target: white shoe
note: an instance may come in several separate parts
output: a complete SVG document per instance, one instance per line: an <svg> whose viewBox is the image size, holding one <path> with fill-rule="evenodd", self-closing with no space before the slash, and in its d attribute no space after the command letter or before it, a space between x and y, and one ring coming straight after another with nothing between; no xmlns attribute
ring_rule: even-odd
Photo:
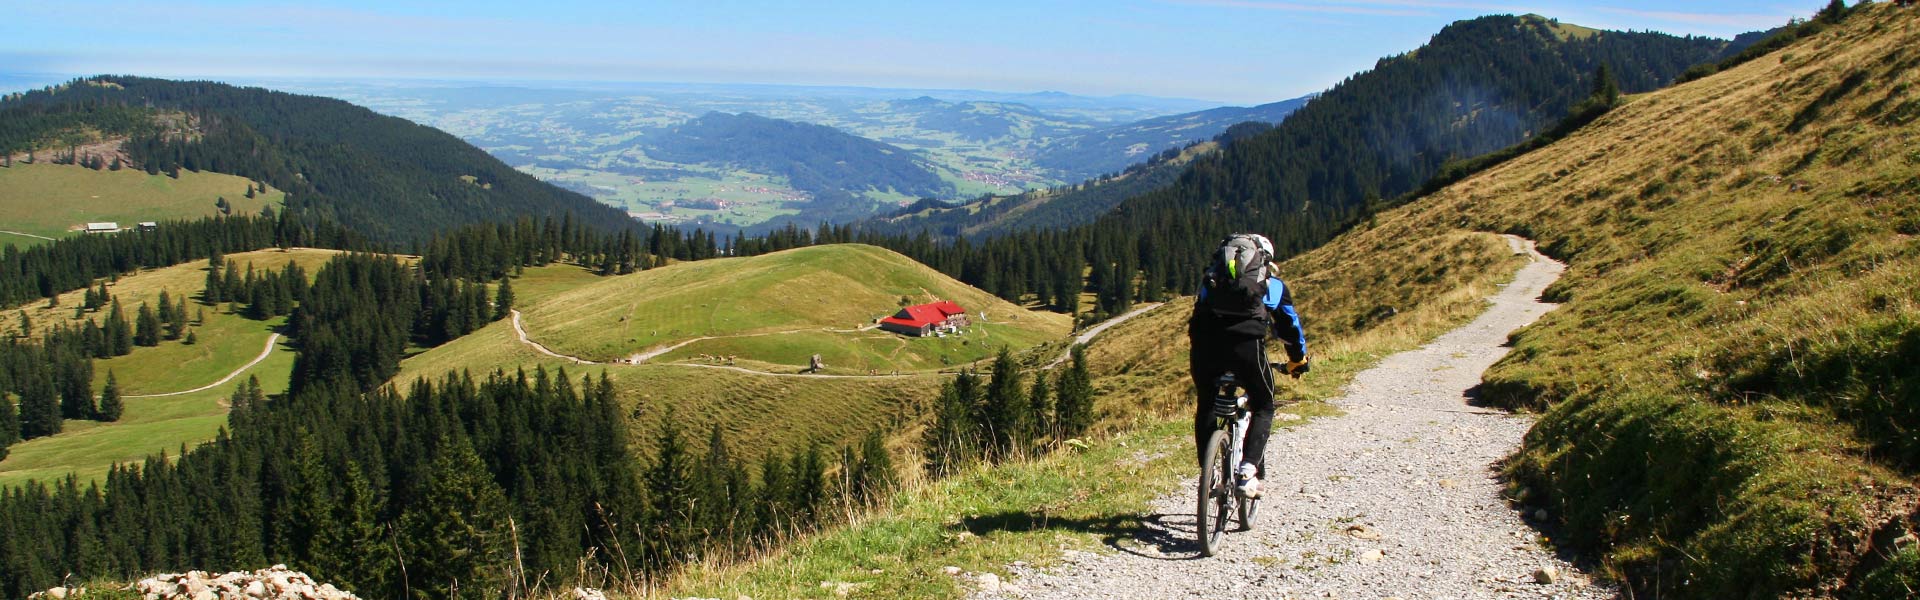
<svg viewBox="0 0 1920 600"><path fill-rule="evenodd" d="M1257 477L1258 470L1256 466L1250 463L1243 463L1238 470L1237 476L1238 482L1238 490L1243 497L1250 498L1260 498L1260 481Z"/></svg>

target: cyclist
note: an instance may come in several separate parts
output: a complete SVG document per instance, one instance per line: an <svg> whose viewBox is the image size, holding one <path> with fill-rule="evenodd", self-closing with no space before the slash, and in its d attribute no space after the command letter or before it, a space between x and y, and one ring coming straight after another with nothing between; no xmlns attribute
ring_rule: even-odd
<svg viewBox="0 0 1920 600"><path fill-rule="evenodd" d="M1273 389L1264 339L1271 334L1282 343L1288 359L1283 372L1295 378L1310 370L1307 346L1299 317L1293 306L1290 290L1274 273L1271 241L1257 234L1237 234L1222 242L1220 254L1209 268L1189 323L1190 371L1198 396L1195 418L1196 448L1202 447L1217 427L1211 404L1218 377L1232 371L1246 392L1252 416L1244 443L1244 456L1252 462L1244 462L1236 469L1236 484L1244 496L1257 499L1264 474L1264 451L1269 438L1274 409ZM1242 295L1250 296L1244 302L1237 298Z"/></svg>

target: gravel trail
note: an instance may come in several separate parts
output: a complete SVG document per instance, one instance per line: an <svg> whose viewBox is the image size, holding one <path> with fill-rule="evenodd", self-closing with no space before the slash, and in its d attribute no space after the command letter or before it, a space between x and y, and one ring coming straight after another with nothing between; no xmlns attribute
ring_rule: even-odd
<svg viewBox="0 0 1920 600"><path fill-rule="evenodd" d="M1615 598L1615 589L1595 582L1532 541L1542 534L1502 500L1493 464L1517 448L1532 418L1471 405L1466 396L1488 366L1506 353L1506 335L1554 308L1536 299L1565 267L1535 252L1531 242L1510 237L1516 251L1533 257L1479 318L1421 348L1387 357L1380 365L1358 375L1343 396L1331 402L1347 414L1276 432L1269 446L1267 493L1253 531L1229 531L1218 557L1200 558L1193 530L1194 484L1190 479L1173 494L1156 501L1143 529L1100 553L1070 551L1059 566L1046 572L1015 565L1009 585L981 584L982 597L1075 598ZM1552 584L1536 583L1537 571L1553 569Z"/></svg>

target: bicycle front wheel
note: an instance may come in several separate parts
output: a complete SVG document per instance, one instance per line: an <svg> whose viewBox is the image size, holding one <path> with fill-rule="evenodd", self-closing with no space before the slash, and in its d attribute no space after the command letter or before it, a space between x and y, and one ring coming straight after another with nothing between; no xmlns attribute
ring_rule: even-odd
<svg viewBox="0 0 1920 600"><path fill-rule="evenodd" d="M1215 432L1209 439L1202 454L1202 467L1197 488L1196 517L1196 530L1203 556L1215 556L1227 527L1233 496L1233 466L1227 448L1228 441L1225 429Z"/></svg>

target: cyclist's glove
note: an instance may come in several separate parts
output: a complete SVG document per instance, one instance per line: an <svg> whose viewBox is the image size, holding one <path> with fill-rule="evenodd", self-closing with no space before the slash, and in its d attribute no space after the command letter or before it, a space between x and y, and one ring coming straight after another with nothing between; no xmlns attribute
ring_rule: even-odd
<svg viewBox="0 0 1920 600"><path fill-rule="evenodd" d="M1283 367L1283 371L1288 375L1296 379L1302 375L1310 371L1309 357L1303 354L1298 361L1289 362Z"/></svg>

